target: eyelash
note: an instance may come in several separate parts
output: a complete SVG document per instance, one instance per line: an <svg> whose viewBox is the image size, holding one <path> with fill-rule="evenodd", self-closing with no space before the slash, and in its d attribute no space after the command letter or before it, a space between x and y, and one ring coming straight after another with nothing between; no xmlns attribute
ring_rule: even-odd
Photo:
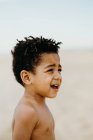
<svg viewBox="0 0 93 140"><path fill-rule="evenodd" d="M62 72L62 69L58 69L59 72Z"/></svg>
<svg viewBox="0 0 93 140"><path fill-rule="evenodd" d="M48 72L53 72L55 70L53 69L49 69ZM58 69L59 72L63 71L61 70L63 69Z"/></svg>
<svg viewBox="0 0 93 140"><path fill-rule="evenodd" d="M53 70L53 69L49 69L48 72L54 71Z"/></svg>

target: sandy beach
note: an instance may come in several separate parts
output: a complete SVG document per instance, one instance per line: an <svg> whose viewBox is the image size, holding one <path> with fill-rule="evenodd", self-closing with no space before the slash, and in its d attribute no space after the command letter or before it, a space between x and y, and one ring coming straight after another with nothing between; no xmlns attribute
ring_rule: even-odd
<svg viewBox="0 0 93 140"><path fill-rule="evenodd" d="M63 67L62 78L63 76L63 83L58 94L57 98L53 99L47 99L47 103L54 117L55 121L55 128L56 140L93 140L93 50L66 50L64 51L60 51L61 61L61 63ZM5 55L0 54L0 140L12 140L11 135L11 125L14 109L24 91L22 87L15 80L12 71L11 61L11 56Z"/></svg>

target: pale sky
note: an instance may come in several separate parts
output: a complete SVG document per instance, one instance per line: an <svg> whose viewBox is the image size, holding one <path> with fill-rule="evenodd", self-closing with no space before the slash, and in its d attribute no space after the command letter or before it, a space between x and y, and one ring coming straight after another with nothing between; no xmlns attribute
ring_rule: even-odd
<svg viewBox="0 0 93 140"><path fill-rule="evenodd" d="M63 49L67 49L88 48L93 48L93 38L92 40L93 34L93 0L0 0L0 53L5 52L11 53L10 52L12 48L16 43L16 39L20 40L31 35L34 36L41 36L41 35L48 38L52 38L56 40L56 41L60 41L63 42L63 46L62 44Z"/></svg>

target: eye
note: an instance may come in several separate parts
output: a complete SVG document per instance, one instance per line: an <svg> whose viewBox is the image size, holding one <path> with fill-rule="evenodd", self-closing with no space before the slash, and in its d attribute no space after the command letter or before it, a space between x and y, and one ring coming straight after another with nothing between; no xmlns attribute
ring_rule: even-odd
<svg viewBox="0 0 93 140"><path fill-rule="evenodd" d="M50 69L46 72L53 72L54 70L55 69Z"/></svg>
<svg viewBox="0 0 93 140"><path fill-rule="evenodd" d="M60 67L58 70L61 74L62 70Z"/></svg>

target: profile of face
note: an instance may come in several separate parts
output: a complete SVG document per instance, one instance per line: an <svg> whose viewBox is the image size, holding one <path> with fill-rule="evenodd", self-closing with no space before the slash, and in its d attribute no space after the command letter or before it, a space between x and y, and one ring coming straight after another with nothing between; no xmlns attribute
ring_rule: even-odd
<svg viewBox="0 0 93 140"><path fill-rule="evenodd" d="M60 59L58 54L54 53L45 53L41 55L41 61L38 66L37 66L35 70L37 72L34 74L30 72L28 77L30 78L28 79L32 79L27 82L29 83L24 83L29 85L31 86L29 86L31 90L31 92L32 92L39 95L43 97L53 98L56 97L58 91L61 84L62 80L61 74L62 68L60 64Z"/></svg>
<svg viewBox="0 0 93 140"><path fill-rule="evenodd" d="M47 97L52 98L56 96L62 81L61 72L62 68L60 64L60 59L58 54L54 53L49 53L51 54L45 53L47 54L42 54L41 58L41 62L40 62L39 66L36 67L36 74L34 75L32 75L32 88L34 92L44 97Z"/></svg>

